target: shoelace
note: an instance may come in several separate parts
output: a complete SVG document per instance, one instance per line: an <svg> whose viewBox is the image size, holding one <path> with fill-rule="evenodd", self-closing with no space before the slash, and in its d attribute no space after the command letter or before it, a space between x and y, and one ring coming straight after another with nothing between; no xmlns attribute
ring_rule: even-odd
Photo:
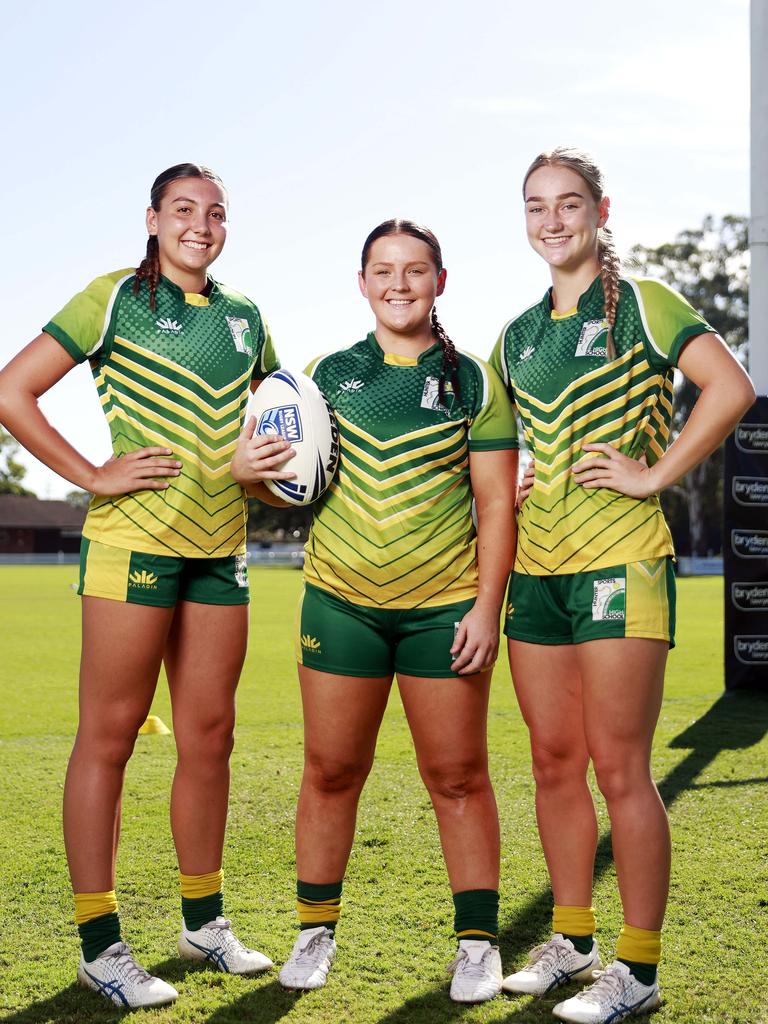
<svg viewBox="0 0 768 1024"><path fill-rule="evenodd" d="M295 958L297 961L306 960L311 963L319 960L324 951L321 945L327 938L327 934L323 932L313 936L301 950L296 954Z"/></svg>
<svg viewBox="0 0 768 1024"><path fill-rule="evenodd" d="M126 979L134 981L138 984L143 984L152 980L152 975L137 963L132 954L129 946L121 944L122 947L109 956L115 959L116 967L121 968Z"/></svg>
<svg viewBox="0 0 768 1024"><path fill-rule="evenodd" d="M615 999L620 999L624 993L624 979L616 972L609 970L597 970L593 972L594 983L580 993L578 997L598 1002L605 1001L611 1002Z"/></svg>
<svg viewBox="0 0 768 1024"><path fill-rule="evenodd" d="M552 938L546 942L532 949L529 955L529 965L532 966L539 964L543 967L555 961L559 952L571 953L563 940Z"/></svg>
<svg viewBox="0 0 768 1024"><path fill-rule="evenodd" d="M479 962L472 962L464 950L461 950L447 968L450 973L458 972L460 969L462 974L472 979L481 980L485 975L484 962L488 954L489 950L485 952Z"/></svg>

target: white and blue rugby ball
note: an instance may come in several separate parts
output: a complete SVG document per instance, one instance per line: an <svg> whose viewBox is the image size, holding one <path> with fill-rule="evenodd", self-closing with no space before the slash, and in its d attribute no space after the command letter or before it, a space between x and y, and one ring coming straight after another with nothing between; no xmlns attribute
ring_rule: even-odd
<svg viewBox="0 0 768 1024"><path fill-rule="evenodd" d="M339 434L336 420L329 404L313 380L301 373L280 369L267 376L258 387L252 399L249 414L256 416L256 434L280 436L289 442L297 453L284 467L296 475L293 480L265 480L265 484L276 496L293 505L302 506L312 503L326 490L336 471L339 454Z"/></svg>

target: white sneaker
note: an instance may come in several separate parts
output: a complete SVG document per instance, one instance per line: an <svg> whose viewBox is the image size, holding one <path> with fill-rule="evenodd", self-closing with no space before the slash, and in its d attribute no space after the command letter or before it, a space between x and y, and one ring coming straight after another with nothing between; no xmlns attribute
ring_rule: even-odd
<svg viewBox="0 0 768 1024"><path fill-rule="evenodd" d="M178 993L173 987L160 979L151 975L136 962L129 947L121 941L110 946L92 962L85 961L81 953L77 974L78 983L99 993L119 1007L127 1009L156 1006L170 1003L177 999Z"/></svg>
<svg viewBox="0 0 768 1024"><path fill-rule="evenodd" d="M244 946L231 930L231 921L220 916L198 929L191 931L182 923L182 933L178 943L180 955L185 959L208 962L224 972L241 975L251 975L267 970L273 966L273 962L264 954Z"/></svg>
<svg viewBox="0 0 768 1024"><path fill-rule="evenodd" d="M453 974L450 990L450 996L453 1001L464 1003L479 1003L496 997L501 990L502 973L499 949L486 940L460 940L456 959L448 966L448 971Z"/></svg>
<svg viewBox="0 0 768 1024"><path fill-rule="evenodd" d="M511 993L524 993L540 996L571 980L591 980L593 972L601 967L598 946L594 938L590 953L581 954L576 950L572 942L559 933L555 933L551 939L531 950L527 964L523 969L505 978L502 984L503 991Z"/></svg>
<svg viewBox="0 0 768 1024"><path fill-rule="evenodd" d="M635 978L625 964L617 961L612 963L603 971L594 971L595 982L579 994L556 1005L553 1010L554 1015L563 1020L580 1024L614 1024L634 1013L644 1014L659 1006L661 1001L657 981L649 986L644 985Z"/></svg>
<svg viewBox="0 0 768 1024"><path fill-rule="evenodd" d="M336 954L336 945L333 932L324 926L301 930L288 960L280 970L278 976L280 984L285 988L297 990L307 990L320 988L325 985L327 976Z"/></svg>

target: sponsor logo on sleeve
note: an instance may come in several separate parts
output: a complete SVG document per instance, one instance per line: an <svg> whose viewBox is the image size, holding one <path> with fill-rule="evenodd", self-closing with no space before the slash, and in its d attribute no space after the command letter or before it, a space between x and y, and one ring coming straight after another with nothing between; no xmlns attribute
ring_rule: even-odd
<svg viewBox="0 0 768 1024"><path fill-rule="evenodd" d="M251 357L253 354L250 327L248 320L245 318L226 316L226 320L233 338L236 350Z"/></svg>
<svg viewBox="0 0 768 1024"><path fill-rule="evenodd" d="M733 606L742 611L748 612L755 611L768 611L768 583L752 582L734 582L731 586L731 596Z"/></svg>
<svg viewBox="0 0 768 1024"><path fill-rule="evenodd" d="M751 424L739 423L736 428L734 434L736 447L740 450L747 453L768 454L768 424Z"/></svg>
<svg viewBox="0 0 768 1024"><path fill-rule="evenodd" d="M278 435L292 443L300 442L303 438L301 419L297 405L290 404L268 409L262 413L257 426L257 433L263 435Z"/></svg>
<svg viewBox="0 0 768 1024"><path fill-rule="evenodd" d="M731 533L731 544L733 552L740 558L768 558L768 531L756 531L733 529Z"/></svg>
<svg viewBox="0 0 768 1024"><path fill-rule="evenodd" d="M625 621L625 608L626 580L624 576L605 579L595 580L593 586L592 621Z"/></svg>
<svg viewBox="0 0 768 1024"><path fill-rule="evenodd" d="M608 322L606 318L598 320L586 321L582 326L574 356L579 357L584 356L607 357Z"/></svg>
<svg viewBox="0 0 768 1024"><path fill-rule="evenodd" d="M750 665L760 664L764 665L768 664L768 635L736 635L734 639L734 652L737 660L743 664Z"/></svg>
<svg viewBox="0 0 768 1024"><path fill-rule="evenodd" d="M768 478L756 477L741 477L735 476L732 480L732 494L735 501L739 504L745 506L768 506Z"/></svg>

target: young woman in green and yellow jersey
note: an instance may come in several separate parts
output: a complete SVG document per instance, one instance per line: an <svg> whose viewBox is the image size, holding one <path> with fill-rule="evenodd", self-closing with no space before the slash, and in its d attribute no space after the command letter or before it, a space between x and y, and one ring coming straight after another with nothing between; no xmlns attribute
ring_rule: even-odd
<svg viewBox="0 0 768 1024"><path fill-rule="evenodd" d="M237 683L246 650L248 585L245 557L245 507L243 491L229 470L251 388L277 365L268 331L257 307L246 297L214 281L207 272L225 244L228 200L220 179L206 168L184 163L165 170L154 183L147 218L147 256L140 266L99 277L49 321L42 333L0 373L0 419L30 452L60 475L93 494L83 533L80 588L83 620L79 727L67 774L64 797L65 841L83 949L78 979L122 1008L172 1002L177 991L140 968L122 940L114 886L124 770L152 701L162 660L168 674L178 757L171 800L171 820L181 879L183 920L180 953L235 973L254 973L272 965L265 956L240 944L223 914L222 861ZM112 435L113 457L96 467L75 451L44 417L37 400L76 365L89 361ZM262 447L256 475L276 475L267 463L284 445Z"/></svg>
<svg viewBox="0 0 768 1024"><path fill-rule="evenodd" d="M537 157L525 175L524 192L527 231L530 244L549 266L553 285L544 297L506 325L490 360L502 376L521 419L536 473L520 512L517 555L510 586L505 630L516 693L531 735L538 825L554 894L553 938L533 951L528 964L503 982L506 991L542 994L572 979L590 979L600 965L591 903L597 824L586 772L591 761L611 819L613 849L625 921L616 949L616 959L586 991L555 1006L554 1014L567 1021L600 1024L653 1008L659 1000L656 972L669 879L670 843L666 813L650 773L650 749L661 702L666 658L674 637L673 546L657 495L717 448L755 396L747 375L709 325L681 297L658 281L623 278L606 223L610 212L601 173L586 153L560 148ZM679 438L668 448L675 367L702 389L699 399Z"/></svg>
<svg viewBox="0 0 768 1024"><path fill-rule="evenodd" d="M357 344L314 361L308 370L336 412L340 436L339 473L317 506L305 557L305 583L297 641L305 726L305 760L296 827L300 936L279 978L286 987L304 989L322 986L335 953L334 931L339 915L343 879L353 840L358 800L373 760L377 735L395 674L412 734L420 772L432 799L454 899L458 948L450 994L457 1001L489 1000L500 991L501 973L497 946L499 869L498 818L487 767L486 718L491 672L497 653L499 614L512 553L517 436L511 407L498 377L483 361L454 349L433 309L447 278L439 245L431 231L409 221L388 221L372 231L363 248L360 286L375 315L375 330ZM247 452L232 462L236 477L248 483ZM472 522L472 496L477 508L477 529Z"/></svg>

